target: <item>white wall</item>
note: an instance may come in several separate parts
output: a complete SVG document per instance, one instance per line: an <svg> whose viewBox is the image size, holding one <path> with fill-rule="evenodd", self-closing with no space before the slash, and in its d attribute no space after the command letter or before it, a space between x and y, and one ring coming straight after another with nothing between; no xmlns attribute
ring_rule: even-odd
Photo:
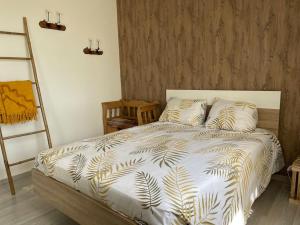
<svg viewBox="0 0 300 225"><path fill-rule="evenodd" d="M100 102L121 98L121 91L119 63L117 19L116 0L89 0L85 1L73 0L53 0L49 1L41 0L0 0L0 30L23 32L22 19L23 15L28 18L29 27L42 94L53 144L55 146L77 140L102 134L102 127ZM11 163L36 155L40 150L46 149L45 135L40 134L33 136L7 141L7 152ZM0 61L0 81L27 79L32 75L28 62L16 62ZM23 36L16 37L0 35L0 56L22 56L26 54ZM41 29L38 24L40 20L44 19L46 9L54 13L58 11L63 13L62 22L68 27L65 32ZM103 56L84 55L82 51L88 44L88 38L100 39L104 52ZM41 126L41 122L31 123L21 125L4 127L4 135L15 134L21 132L34 130ZM25 165L16 167L11 171L15 174L27 171L32 167L32 162ZM0 154L0 179L7 177L5 171Z"/></svg>

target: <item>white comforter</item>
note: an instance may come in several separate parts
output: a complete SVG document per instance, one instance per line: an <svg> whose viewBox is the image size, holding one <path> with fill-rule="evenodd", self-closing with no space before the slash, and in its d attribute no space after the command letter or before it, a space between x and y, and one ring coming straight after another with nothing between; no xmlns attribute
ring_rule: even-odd
<svg viewBox="0 0 300 225"><path fill-rule="evenodd" d="M104 202L113 209L135 220L139 223L145 223L150 225L191 224L242 225L246 223L253 202L265 189L269 183L272 173L279 171L283 166L282 152L277 138L266 130L258 129L252 133L246 133L212 130L208 130L202 127L197 128L165 122L158 122L133 128L55 148L41 152L37 158L35 165L42 172L100 201Z"/></svg>

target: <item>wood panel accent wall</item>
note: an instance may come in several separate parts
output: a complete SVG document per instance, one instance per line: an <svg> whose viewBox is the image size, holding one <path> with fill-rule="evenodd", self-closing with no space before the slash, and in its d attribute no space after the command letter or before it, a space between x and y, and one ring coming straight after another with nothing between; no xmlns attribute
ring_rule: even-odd
<svg viewBox="0 0 300 225"><path fill-rule="evenodd" d="M282 90L282 98L279 137L285 152L286 160L289 164L300 152L300 0L117 0L121 69L122 91L123 97L127 99L140 99L165 101L165 89L213 89L236 90Z"/></svg>

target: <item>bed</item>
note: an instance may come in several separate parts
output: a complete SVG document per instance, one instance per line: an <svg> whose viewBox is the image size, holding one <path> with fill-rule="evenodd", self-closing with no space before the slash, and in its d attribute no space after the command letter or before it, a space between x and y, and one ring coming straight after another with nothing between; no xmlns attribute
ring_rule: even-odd
<svg viewBox="0 0 300 225"><path fill-rule="evenodd" d="M280 92L234 91L167 90L167 99L171 97L192 98L206 98L210 105L214 97L223 97L228 99L253 102L258 106L258 127L254 132L248 133L208 129L202 126L196 127L167 122L157 122L98 137L87 139L70 144L43 151L38 155L33 172L33 183L35 191L61 211L81 224L101 224L105 225L130 224L164 224L221 224L226 225L245 224L251 212L251 207L254 201L267 187L273 174L283 168L283 158L281 148L277 139L280 102Z"/></svg>

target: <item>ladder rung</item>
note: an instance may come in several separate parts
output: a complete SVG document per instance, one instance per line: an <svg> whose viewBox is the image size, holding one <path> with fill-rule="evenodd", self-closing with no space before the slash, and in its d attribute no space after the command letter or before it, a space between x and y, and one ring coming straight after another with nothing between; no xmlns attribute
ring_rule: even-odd
<svg viewBox="0 0 300 225"><path fill-rule="evenodd" d="M20 161L10 164L8 165L10 166L14 166L25 163L31 161L35 160L35 158L31 158L29 159L28 159Z"/></svg>
<svg viewBox="0 0 300 225"><path fill-rule="evenodd" d="M3 140L5 140L21 137L31 135L40 133L45 132L46 132L45 128L44 130L41 130L27 133L15 135L4 137L3 136Z"/></svg>
<svg viewBox="0 0 300 225"><path fill-rule="evenodd" d="M0 30L0 34L14 35L24 35L22 36L27 35L25 33L15 32L1 31Z"/></svg>
<svg viewBox="0 0 300 225"><path fill-rule="evenodd" d="M31 60L31 58L29 57L0 57L0 59L5 60Z"/></svg>

